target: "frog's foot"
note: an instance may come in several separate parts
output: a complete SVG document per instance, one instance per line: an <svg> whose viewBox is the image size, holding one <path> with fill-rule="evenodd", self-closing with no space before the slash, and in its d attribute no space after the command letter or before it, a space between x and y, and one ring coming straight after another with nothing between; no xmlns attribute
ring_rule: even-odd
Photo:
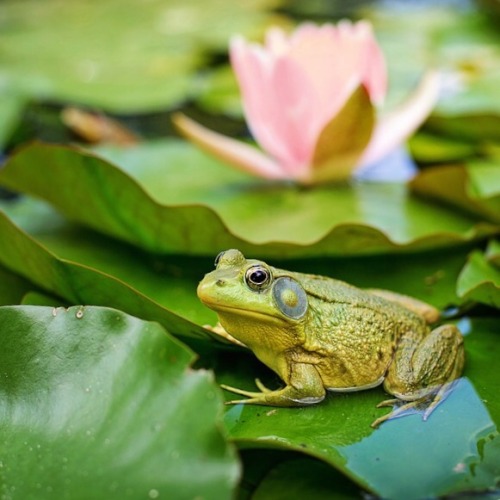
<svg viewBox="0 0 500 500"><path fill-rule="evenodd" d="M226 404L264 404L261 401L263 397L267 392L266 391L258 392L247 391L223 384L221 384L221 388L230 392L247 397L248 399L240 400L236 400L226 401L225 405Z"/></svg>
<svg viewBox="0 0 500 500"><path fill-rule="evenodd" d="M402 400L397 398L385 400L378 404L376 408L380 408L393 406L400 404L391 412L375 420L371 425L372 427L376 428L383 422L398 416L410 409L415 408L422 410L425 407L422 418L425 422L431 414L449 393L456 380L452 381L442 385L434 395L430 394L414 400L401 404Z"/></svg>
<svg viewBox="0 0 500 500"><path fill-rule="evenodd" d="M391 399L385 400L379 403L376 407L379 408L387 407L391 407L398 403L400 400L396 398Z"/></svg>
<svg viewBox="0 0 500 500"><path fill-rule="evenodd" d="M256 386L264 393L268 393L272 392L272 390L266 387L260 380L261 379L256 378L255 381Z"/></svg>
<svg viewBox="0 0 500 500"><path fill-rule="evenodd" d="M428 419L431 414L442 401L444 399L445 399L457 381L458 380L454 380L447 383L440 387L439 391L436 393L431 402L425 410L422 418L424 421Z"/></svg>
<svg viewBox="0 0 500 500"><path fill-rule="evenodd" d="M230 386L221 383L221 388L233 393L245 396L252 399L258 398L265 394L276 392L266 387L260 380L261 379L256 378L255 383L258 388L261 392L247 391ZM225 403L227 404L250 403L251 400L244 400L240 401L231 401Z"/></svg>
<svg viewBox="0 0 500 500"><path fill-rule="evenodd" d="M246 397L250 399L228 401L226 404L254 404L285 407L304 406L320 402L324 399L326 392L321 379L318 373L313 365L298 363L290 367L291 378L290 383L281 389L275 390L271 390L264 386L260 380L256 380L256 384L261 392L253 392L240 389L225 385L221 385L221 388Z"/></svg>
<svg viewBox="0 0 500 500"><path fill-rule="evenodd" d="M411 401L395 408L391 412L376 419L371 425L372 428L376 428L382 423L390 419L395 418L410 409L417 407L421 402L421 400L417 400L415 401ZM377 405L377 408L392 406L402 401L398 399L392 399L383 401Z"/></svg>
<svg viewBox="0 0 500 500"><path fill-rule="evenodd" d="M221 385L222 388L231 392L247 397L249 399L226 401L226 404L256 404L260 405L288 407L304 406L317 403L323 400L325 396L325 392L324 388L316 393L312 394L305 394L291 386L287 386L282 389L273 391L266 388L266 392L255 392L243 390L225 385Z"/></svg>
<svg viewBox="0 0 500 500"><path fill-rule="evenodd" d="M463 338L458 329L452 325L443 325L435 329L422 339L410 331L402 339L394 360L389 369L384 382L384 389L399 399L381 402L380 407L389 406L400 400L401 406L397 405L392 412L377 420L371 425L375 427L384 421L399 415L409 409L416 408L423 410L423 420L426 420L447 393L452 384L461 374L464 362Z"/></svg>

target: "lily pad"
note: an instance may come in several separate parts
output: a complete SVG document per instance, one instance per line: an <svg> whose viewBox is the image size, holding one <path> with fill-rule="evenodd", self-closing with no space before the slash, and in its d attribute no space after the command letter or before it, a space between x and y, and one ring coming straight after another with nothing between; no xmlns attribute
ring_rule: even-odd
<svg viewBox="0 0 500 500"><path fill-rule="evenodd" d="M0 71L0 151L2 151L8 141L9 137L17 123L20 119L22 111L26 101L25 97L16 90L5 84L1 79L1 69ZM2 162L0 156L0 163Z"/></svg>
<svg viewBox="0 0 500 500"><path fill-rule="evenodd" d="M18 306L0 308L0 367L0 428L2 432L1 491L3 496L15 498L169 498L231 498L238 478L238 466L235 455L220 431L221 397L210 373L188 369L194 357L190 351L172 338L158 324L145 322L112 309L85 307L59 308Z"/></svg>
<svg viewBox="0 0 500 500"><path fill-rule="evenodd" d="M216 0L205 1L202 6L198 0L181 0L137 2L133 0L103 0L99 2L66 2L62 0L6 0L2 2L0 49L2 56L1 79L7 81L12 88L23 90L25 94L46 99L67 100L121 112L143 111L161 109L183 100L193 91L195 73L211 50L226 48L229 37L236 32L257 37L269 23L284 22L282 17L268 11L280 5L280 0L245 0L235 3Z"/></svg>
<svg viewBox="0 0 500 500"><path fill-rule="evenodd" d="M495 307L500 308L500 268L494 265L488 258L488 254L484 255L481 251L477 250L471 254L467 263L460 275L457 282L457 292L460 297L464 299L477 301Z"/></svg>
<svg viewBox="0 0 500 500"><path fill-rule="evenodd" d="M232 171L182 141L169 141L165 144L140 146L136 149L115 150L112 154L126 172L94 154L71 148L36 144L22 150L11 158L0 174L0 185L43 198L71 219L155 253L179 253L211 256L226 248L238 248L248 254L285 257L300 256L360 254L417 250L453 245L483 237L496 231L495 225L480 222L475 218L422 200L409 194L405 186L400 184L357 183L305 189L290 184L262 182Z"/></svg>
<svg viewBox="0 0 500 500"><path fill-rule="evenodd" d="M467 491L484 488L484 479L475 481L475 468L486 459L481 451L484 439L496 434L500 421L500 403L496 395L500 379L492 364L500 353L497 331L497 322L493 319L478 319L473 321L464 320L458 325L466 335L465 340L467 359L464 377L459 380L447 397L425 422L419 412L386 422L377 430L370 429L370 423L384 411L376 408L376 404L387 397L381 388L349 394L331 394L320 404L299 408L279 408L239 405L231 406L226 413L225 422L230 435L241 448L273 448L299 451L325 461L355 481L368 492L384 498L425 498L443 495L451 491ZM259 376L269 387L278 381L262 366L241 352L230 364L221 362L216 371L219 382L254 390L254 377ZM500 464L487 464L498 476Z"/></svg>
<svg viewBox="0 0 500 500"><path fill-rule="evenodd" d="M486 252L486 257L489 263L490 263L497 268L500 268L500 240L491 240L488 245Z"/></svg>

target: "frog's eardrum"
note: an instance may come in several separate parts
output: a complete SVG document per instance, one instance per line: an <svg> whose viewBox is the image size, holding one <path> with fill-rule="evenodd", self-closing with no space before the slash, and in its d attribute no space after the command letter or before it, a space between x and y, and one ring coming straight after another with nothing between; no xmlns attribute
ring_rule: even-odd
<svg viewBox="0 0 500 500"><path fill-rule="evenodd" d="M307 294L301 286L294 280L288 277L282 277L275 280L273 287L273 294L274 300L280 311L289 318L296 319L303 317L307 310L308 306Z"/></svg>

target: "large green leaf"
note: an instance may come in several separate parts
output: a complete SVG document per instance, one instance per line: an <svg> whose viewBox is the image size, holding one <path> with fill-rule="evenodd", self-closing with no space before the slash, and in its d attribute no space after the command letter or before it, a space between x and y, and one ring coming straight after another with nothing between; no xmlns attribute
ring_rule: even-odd
<svg viewBox="0 0 500 500"><path fill-rule="evenodd" d="M464 320L458 324L466 335L465 340L467 359L464 378L460 379L447 397L425 423L419 413L388 421L376 430L370 429L370 423L384 411L374 406L387 397L380 388L357 393L331 394L320 404L302 408L278 408L238 405L229 407L225 419L230 435L240 447L270 447L299 451L322 459L356 481L360 486L383 498L429 498L452 491L484 488L484 477L476 478L474 472L486 457L482 453L482 444L487 437L495 434L500 423L500 403L497 394L500 377L492 367L500 353L496 320L480 319L472 321ZM231 364L223 357L216 370L220 382L239 387L253 389L256 375L271 386L277 382L275 377L245 354L231 356ZM489 461L488 466L497 476L500 472L500 464Z"/></svg>
<svg viewBox="0 0 500 500"><path fill-rule="evenodd" d="M230 170L182 141L170 141L165 144L143 146L138 148L115 151L113 156L133 178L106 161L90 153L70 148L36 144L22 150L10 160L0 174L0 183L10 188L44 198L72 219L156 253L177 253L213 255L226 248L236 247L245 252L267 256L295 256L361 254L403 250L416 250L455 244L495 232L494 226L478 222L475 218L428 203L408 194L404 185L360 183L304 189L293 185L261 182Z"/></svg>
<svg viewBox="0 0 500 500"><path fill-rule="evenodd" d="M97 2L67 2L63 0L4 0L1 6L0 29L1 79L6 80L12 89L23 89L26 94L50 99L74 101L122 112L141 111L164 108L186 98L194 88L194 77L208 50L226 48L230 36L236 32L252 36L260 35L267 24L282 19L264 10L279 6L279 0L248 0L232 3L216 0L204 1L203 5L197 0L171 0L167 3L161 0L104 0Z"/></svg>
<svg viewBox="0 0 500 500"><path fill-rule="evenodd" d="M2 435L0 486L2 496L15 499L36 498L196 498L231 498L238 474L238 465L220 430L221 398L210 373L188 369L194 355L172 338L157 324L144 322L116 310L92 307L59 308L18 306L0 308L0 427Z"/></svg>

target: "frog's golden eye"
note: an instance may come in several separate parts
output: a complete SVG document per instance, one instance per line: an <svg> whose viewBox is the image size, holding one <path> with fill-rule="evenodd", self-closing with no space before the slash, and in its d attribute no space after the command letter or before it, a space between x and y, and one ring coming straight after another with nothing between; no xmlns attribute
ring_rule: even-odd
<svg viewBox="0 0 500 500"><path fill-rule="evenodd" d="M226 252L225 251L221 251L216 257L214 262L214 266L217 267L222 257Z"/></svg>
<svg viewBox="0 0 500 500"><path fill-rule="evenodd" d="M248 286L253 290L261 290L266 287L270 283L271 279L271 275L270 271L266 268L260 265L256 265L249 268L246 272L245 276L245 280Z"/></svg>

